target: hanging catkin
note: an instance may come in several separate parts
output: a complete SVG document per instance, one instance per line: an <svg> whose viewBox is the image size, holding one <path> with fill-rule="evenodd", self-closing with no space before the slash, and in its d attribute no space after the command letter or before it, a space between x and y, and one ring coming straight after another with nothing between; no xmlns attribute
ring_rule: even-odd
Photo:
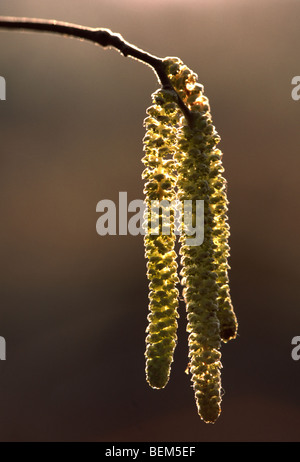
<svg viewBox="0 0 300 462"><path fill-rule="evenodd" d="M192 231L182 225L180 241L181 269L180 273L184 300L186 305L189 352L189 366L199 415L206 422L214 423L221 412L221 343L236 337L237 323L231 301L228 275L229 239L229 229L227 216L228 204L221 151L217 148L220 138L213 125L208 100L203 93L203 86L197 83L197 76L177 58L165 58L164 63L168 77L175 90L190 112L188 120L181 113L177 104L175 91L163 89L153 94L153 105L147 110L148 116L145 121L146 133L144 140L145 155L143 161L146 167L142 177L147 180L144 191L146 204L149 211L153 202L167 200L169 205L178 201L182 206L181 210L185 214L185 200L193 204L189 217L193 228L197 222L197 201L204 203L204 238L201 245L191 245ZM168 383L177 337L178 280L175 248L174 209L171 208L170 232L166 235L163 223L167 204L146 215L147 233L144 240L146 252L149 284L149 311L146 344L146 379L153 388L162 388ZM157 219L156 227L151 227L153 219Z"/></svg>
<svg viewBox="0 0 300 462"><path fill-rule="evenodd" d="M197 76L178 59L167 59L165 62L171 82L179 95L192 112L189 123L182 117L177 136L177 149L176 160L178 197L180 201L191 200L204 200L204 241L201 246L187 246L189 236L183 233L180 239L181 243L180 251L182 268L181 272L184 298L186 305L188 325L190 369L199 414L205 422L215 422L221 412L221 355L220 351L221 340L226 341L236 336L237 324L230 299L228 277L228 257L229 253L228 238L226 183L222 175L221 151L216 147L220 139L212 123L208 100L203 94L203 86L197 83Z"/></svg>
<svg viewBox="0 0 300 462"><path fill-rule="evenodd" d="M201 118L198 122L198 126L194 125L194 130L198 129L199 143L199 147L202 155L209 155L209 160L206 165L208 176L207 180L209 187L209 201L210 209L213 215L213 239L215 244L214 255L214 259L216 264L215 271L217 275L218 291L218 317L220 321L220 329L222 341L226 342L236 337L237 329L237 320L233 308L230 295L228 271L230 268L228 264L229 250L228 239L230 234L227 215L228 207L228 202L226 190L226 181L222 175L224 171L222 164L222 152L217 148L220 138L213 125L210 110L209 102L203 93L203 86L197 83L198 76L186 66L177 58L166 58L165 62L167 67L170 80L178 93L187 106L196 114Z"/></svg>
<svg viewBox="0 0 300 462"><path fill-rule="evenodd" d="M144 190L146 207L147 205L146 224L147 232L144 239L145 249L145 255L148 261L147 266L147 275L149 282L149 309L146 345L146 375L148 383L154 388L164 388L169 379L171 365L177 340L178 294L177 285L179 281L177 271L176 254L174 250L175 243L174 220L174 211L167 206L175 199L175 190L174 163L172 156L176 142L176 127L178 110L174 101L174 93L166 90L160 90L152 95L153 105L147 110L148 116L145 120L146 134L143 141L145 154L143 162L146 167L142 175L147 181ZM169 235L164 228L164 217L170 212ZM162 206L155 210L150 208L157 202ZM156 222L156 227L152 225Z"/></svg>

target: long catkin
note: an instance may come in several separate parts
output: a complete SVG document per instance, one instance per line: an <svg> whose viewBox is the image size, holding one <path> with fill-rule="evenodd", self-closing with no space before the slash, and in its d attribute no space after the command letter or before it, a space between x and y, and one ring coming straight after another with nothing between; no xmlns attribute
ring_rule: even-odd
<svg viewBox="0 0 300 462"><path fill-rule="evenodd" d="M154 388L164 388L169 380L171 365L177 340L178 292L176 286L179 282L175 249L174 211L169 209L170 217L169 235L164 232L163 216L168 215L168 206L175 198L175 189L174 162L172 158L176 138L177 108L173 101L174 97L173 93L165 90L160 90L152 95L154 104L147 110L148 116L145 120L146 134L144 138L144 154L143 162L146 167L142 175L147 181L144 189L147 211L145 224L147 232L144 237L145 255L148 261L147 266L147 275L149 282L149 306L148 323L146 342L146 375L149 385ZM153 203L159 203L160 207L156 210L152 208ZM157 227L152 227L155 222ZM168 201L165 205L164 201Z"/></svg>
<svg viewBox="0 0 300 462"><path fill-rule="evenodd" d="M168 76L175 90L191 112L188 121L183 117L176 102L176 96L173 90L162 89L153 94L153 105L147 110L148 116L145 120L146 134L144 141L144 166L143 178L147 181L144 188L145 200L148 210L146 217L145 253L147 260L147 274L149 281L149 310L146 343L146 374L148 383L154 388L162 388L168 383L177 337L178 299L178 279L175 246L176 239L174 219L175 209L169 205L178 201L185 211L184 202L188 201L193 204L190 215L193 226L197 221L196 201L204 201L204 239L201 245L191 245L192 231L182 227L180 241L181 269L180 273L184 300L186 305L189 352L189 368L199 415L206 423L215 423L221 411L221 343L236 337L238 327L230 296L228 270L229 247L228 204L225 180L223 176L222 153L217 146L220 140L212 121L208 99L204 96L203 87L197 81L197 76L177 58L166 58L164 62ZM164 214L169 211L170 215L169 233L165 233ZM150 213L153 201L160 202L160 207ZM157 220L153 230L153 221Z"/></svg>
<svg viewBox="0 0 300 462"><path fill-rule="evenodd" d="M184 298L186 305L188 324L190 369L199 414L205 422L215 422L221 411L221 355L220 351L221 341L225 342L236 336L237 324L230 297L228 276L229 236L229 227L227 223L227 210L226 183L223 177L222 152L216 147L220 140L213 124L208 100L203 93L203 86L197 83L197 76L178 59L167 59L166 64L170 79L181 98L192 112L192 123L187 124L186 120L182 117L177 136L177 179L178 197L180 201L189 200L204 200L204 241L202 245L195 247L187 245L187 236L184 232L181 238L181 272Z"/></svg>

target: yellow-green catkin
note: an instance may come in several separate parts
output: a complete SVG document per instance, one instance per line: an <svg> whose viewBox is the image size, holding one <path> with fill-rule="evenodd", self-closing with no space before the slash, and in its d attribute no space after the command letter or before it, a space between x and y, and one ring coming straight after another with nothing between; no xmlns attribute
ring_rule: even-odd
<svg viewBox="0 0 300 462"><path fill-rule="evenodd" d="M165 387L169 379L171 365L177 341L178 296L179 292L176 286L179 282L177 271L176 253L174 249L176 237L174 226L174 210L168 206L175 198L175 184L173 152L175 148L177 116L178 110L174 101L174 92L161 89L152 95L153 104L147 111L148 115L144 122L146 129L146 134L143 141L145 154L143 160L145 167L142 177L146 180L144 191L147 209L146 218L146 233L144 238L145 250L145 255L147 259L147 275L149 282L149 308L146 344L146 377L150 386L157 389ZM169 235L163 226L170 211ZM154 201L158 201L162 206L150 213ZM154 223L158 219L156 227L150 226ZM164 201L169 201L165 205Z"/></svg>
<svg viewBox="0 0 300 462"><path fill-rule="evenodd" d="M217 269L218 297L218 315L220 323L220 332L222 341L226 342L236 337L238 324L232 304L230 293L228 272L229 268L228 261L230 249L228 243L230 233L227 219L228 202L226 196L226 181L222 175L224 170L221 163L222 153L219 149L214 149L212 153L211 160L210 180L213 190L210 200L211 205L215 218L215 223L213 229L213 235L216 248L214 253Z"/></svg>
<svg viewBox="0 0 300 462"><path fill-rule="evenodd" d="M219 350L221 345L220 326L218 315L218 289L216 271L216 264L214 258L213 223L214 217L209 205L208 154L199 149L202 140L201 129L196 121L193 130L187 126L182 127L181 136L179 140L180 160L178 167L178 196L181 201L188 200L204 200L204 240L201 246L191 246L187 244L187 236L184 232L181 237L181 249L180 249L182 268L181 272L184 298L187 312L187 330L189 334L189 355L190 361L189 368L192 375L192 380L199 414L205 422L215 422L221 412L221 377L220 373L221 365L221 355Z"/></svg>
<svg viewBox="0 0 300 462"><path fill-rule="evenodd" d="M191 116L188 122L182 117L177 136L177 148L176 159L178 197L180 201L189 200L204 200L204 241L201 246L187 246L187 236L184 232L181 237L181 272L184 298L186 305L188 322L190 370L199 414L205 422L215 422L221 412L221 355L220 351L221 341L225 342L236 336L237 324L230 299L228 277L228 264L229 248L228 244L229 230L227 222L227 210L226 183L223 177L222 156L221 151L216 147L220 140L212 122L208 100L203 94L203 86L197 83L197 75L189 69L177 58L167 58L165 62L169 78L181 98L191 111Z"/></svg>

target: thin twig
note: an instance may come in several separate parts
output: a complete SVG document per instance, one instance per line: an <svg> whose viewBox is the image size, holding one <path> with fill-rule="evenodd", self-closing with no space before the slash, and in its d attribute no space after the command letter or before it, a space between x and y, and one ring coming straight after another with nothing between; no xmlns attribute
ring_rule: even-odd
<svg viewBox="0 0 300 462"><path fill-rule="evenodd" d="M163 88L168 89L172 89L177 96L177 103L189 123L192 123L192 113L179 96L172 85L165 71L165 67L162 58L157 57L148 53L125 41L123 37L119 34L113 33L110 29L100 28L93 28L60 21L28 18L21 18L0 16L0 28L24 30L46 32L55 33L90 41L103 47L111 47L116 49L124 56L136 59L150 66L154 71Z"/></svg>

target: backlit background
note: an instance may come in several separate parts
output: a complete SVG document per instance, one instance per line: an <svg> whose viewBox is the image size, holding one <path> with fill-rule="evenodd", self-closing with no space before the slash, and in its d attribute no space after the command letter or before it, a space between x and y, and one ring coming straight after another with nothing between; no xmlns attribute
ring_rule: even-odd
<svg viewBox="0 0 300 462"><path fill-rule="evenodd" d="M96 232L96 204L102 199L118 200L118 191L128 191L128 200L143 199L142 162L143 120L153 92L159 87L150 68L110 50L105 50L90 43L48 34L0 31L0 73L7 82L7 101L0 103L0 333L7 341L7 360L0 363L0 441L149 441L153 442L224 441L298 441L300 420L300 363L291 359L291 339L300 333L299 290L299 202L300 136L299 125L300 103L291 99L292 77L300 75L299 0L190 0L180 1L88 0L36 1L2 0L0 14L62 20L97 27L105 27L122 34L126 40L158 56L178 56L197 73L210 101L215 125L221 137L230 204L231 246L231 292L239 324L239 338L222 347L224 393L221 416L215 425L206 425L198 417L190 379L185 373L187 354L184 306L180 307L179 339L169 385L160 391L150 389L145 380L144 367L145 336L148 296L142 236L98 236Z"/></svg>

